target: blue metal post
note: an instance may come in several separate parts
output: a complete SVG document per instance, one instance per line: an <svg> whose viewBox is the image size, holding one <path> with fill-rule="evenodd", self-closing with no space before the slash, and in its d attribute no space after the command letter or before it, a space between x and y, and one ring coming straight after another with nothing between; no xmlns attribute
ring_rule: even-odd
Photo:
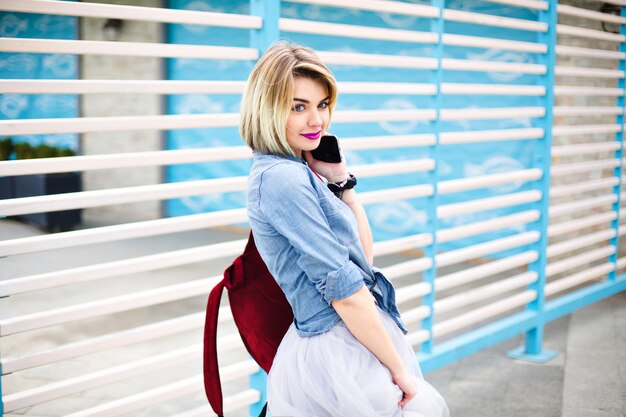
<svg viewBox="0 0 626 417"><path fill-rule="evenodd" d="M622 112L617 118L617 122L621 129L616 135L616 140L620 146L615 153L615 157L619 160L620 164L614 168L613 176L618 178L618 183L614 186L613 191L617 198L612 207L613 212L617 215L611 224L611 228L615 231L615 235L610 241L610 245L616 250L609 258L609 262L613 263L616 267L608 275L608 280L615 281L617 276L617 261L619 253L619 230L620 216L621 194L622 183L623 163L622 159L624 142L623 138L624 134L624 95L626 92L624 79L620 78L618 82L618 87L623 91L622 95L618 97L618 106L622 108ZM624 58L619 61L619 71L625 71L626 67ZM623 53L626 52L626 43L621 41L619 50ZM626 35L626 25L620 24L620 34ZM626 8L621 7L621 13L622 17L626 16Z"/></svg>
<svg viewBox="0 0 626 417"><path fill-rule="evenodd" d="M281 5L281 0L250 0L250 15L262 17L262 28L258 30L251 30L250 37L250 47L259 49L259 55L263 54L274 41L278 39L280 34L279 27L279 21ZM249 416L258 416L264 406L267 399L267 388L266 390L267 374L261 368L258 372L250 376L249 381L250 388L258 390L261 393L260 400L249 407Z"/></svg>
<svg viewBox="0 0 626 417"><path fill-rule="evenodd" d="M551 178L550 174L552 138L555 73L554 71L555 61L557 10L557 0L548 0L548 10L539 12L539 21L547 24L547 32L539 34L539 42L548 46L545 54L539 55L537 62L546 66L546 73L541 78L540 83L545 87L546 93L544 100L545 115L539 122L539 126L544 129L544 138L538 142L538 147L534 153L535 160L533 165L539 167L544 171L541 179L535 182L538 186L542 193L542 199L536 204L536 208L540 213L540 219L530 225L531 229L539 232L541 237L539 241L533 245L539 255L537 260L529 265L529 270L536 272L538 276L537 281L529 286L529 289L536 291L537 296L535 300L528 304L527 310L536 313L539 317L543 316L545 299L544 290L546 279L546 272L548 236L547 232L549 221L549 197ZM555 356L557 352L549 351L542 351L542 347L544 324L540 319L539 324L529 329L526 333L525 345L508 353L509 357L536 362L546 362Z"/></svg>
<svg viewBox="0 0 626 417"><path fill-rule="evenodd" d="M280 7L281 3L280 0L250 0L250 14L254 16L258 16L263 19L262 28L259 30L251 30L250 40L252 48L257 48L261 55L271 44L271 43L278 39L280 35L279 27Z"/></svg>
<svg viewBox="0 0 626 417"><path fill-rule="evenodd" d="M436 263L437 245L436 235L438 227L437 211L438 201L438 195L437 184L438 180L440 121L441 97L440 87L442 78L442 71L441 62L443 49L442 36L444 23L443 18L444 0L431 0L431 6L439 8L439 17L431 21L431 33L437 33L437 43L433 48L431 56L437 60L437 67L433 72L432 82L436 85L436 95L431 103L436 112L436 118L432 125L436 140L434 145L429 147L429 157L435 161L435 168L428 174L428 182L433 188L433 194L427 200L427 230L433 241L424 248L424 253L432 262L431 268L424 272L423 281L431 284L432 291L424 297L423 305L430 307L431 314L422 321L422 329L428 331L430 335L429 339L421 345L421 354L432 354L434 339L432 332L434 317L434 304L436 296L434 286L437 273Z"/></svg>

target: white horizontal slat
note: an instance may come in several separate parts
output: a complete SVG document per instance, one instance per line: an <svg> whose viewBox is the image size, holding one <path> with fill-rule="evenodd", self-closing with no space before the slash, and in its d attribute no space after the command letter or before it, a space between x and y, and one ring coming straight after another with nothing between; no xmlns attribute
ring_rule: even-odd
<svg viewBox="0 0 626 417"><path fill-rule="evenodd" d="M493 197L483 198L465 202L448 204L437 207L437 218L444 218L479 211L488 210L533 202L541 200L543 194L538 190L533 190Z"/></svg>
<svg viewBox="0 0 626 417"><path fill-rule="evenodd" d="M511 296L481 308L475 309L470 312L434 325L433 328L433 336L438 337L477 323L481 321L524 305L536 299L537 295L535 290L527 290L519 294Z"/></svg>
<svg viewBox="0 0 626 417"><path fill-rule="evenodd" d="M615 116L622 114L622 108L618 107L600 106L553 106L553 112L554 116L600 116L598 115Z"/></svg>
<svg viewBox="0 0 626 417"><path fill-rule="evenodd" d="M439 13L439 9L435 7L388 0L361 0L357 2L350 0L284 0L288 3L298 3L343 8L374 11L420 17L438 17Z"/></svg>
<svg viewBox="0 0 626 417"><path fill-rule="evenodd" d="M559 65L555 65L555 75L558 76L586 77L593 78L620 79L624 78L624 71L617 70L613 70L598 68L570 67Z"/></svg>
<svg viewBox="0 0 626 417"><path fill-rule="evenodd" d="M615 177L608 177L594 180L571 184L551 187L550 192L550 196L553 198L569 195L576 194L608 188L613 187L619 183L619 178Z"/></svg>
<svg viewBox="0 0 626 417"><path fill-rule="evenodd" d="M441 267L453 265L471 259L482 256L533 243L539 240L540 234L535 231L530 231L511 236L490 241L442 253L436 255L436 267Z"/></svg>
<svg viewBox="0 0 626 417"><path fill-rule="evenodd" d="M5 396L3 400L6 411L11 411L91 389L136 376L152 372L193 360L198 360L201 356L201 346L197 345L153 356L133 362L127 363L76 377L52 383L36 388ZM249 375L258 371L259 367L253 360L240 363L223 368L221 374L225 381L234 379L231 374L242 375Z"/></svg>
<svg viewBox="0 0 626 417"><path fill-rule="evenodd" d="M6 374L64 360L105 350L129 345L200 328L204 325L205 312L201 312L128 329L67 344L19 357L6 357L1 360L3 374ZM219 314L220 323L232 319L229 307L221 307Z"/></svg>
<svg viewBox="0 0 626 417"><path fill-rule="evenodd" d="M0 281L0 298L21 293L79 283L118 276L162 269L232 256L236 256L242 252L247 241L244 239L179 250L144 256L68 269L32 275Z"/></svg>
<svg viewBox="0 0 626 417"><path fill-rule="evenodd" d="M427 270L432 267L432 259L427 257L420 258L402 262L381 268L385 276L392 280L396 279L403 276L409 275ZM431 289L430 284L424 283L420 283L422 290L427 291L423 294L430 293Z"/></svg>
<svg viewBox="0 0 626 417"><path fill-rule="evenodd" d="M541 96L545 95L545 87L541 86L527 85L508 85L486 84L460 83L442 83L440 87L442 94L469 95L509 95L532 96Z"/></svg>
<svg viewBox="0 0 626 417"><path fill-rule="evenodd" d="M601 259L606 258L615 252L615 247L610 245L605 247L593 250L556 262L549 263L546 268L546 276L549 277L574 268L578 268L594 261Z"/></svg>
<svg viewBox="0 0 626 417"><path fill-rule="evenodd" d="M397 289L396 294L396 301L398 304L421 297L428 294L432 292L432 285L428 283L424 282L414 284L410 285Z"/></svg>
<svg viewBox="0 0 626 417"><path fill-rule="evenodd" d="M236 127L239 123L239 113L217 113L211 114L169 115L143 116L88 117L75 118L29 119L0 120L0 129L7 135L60 134L65 133L82 133L118 131L153 130L186 129L216 127Z"/></svg>
<svg viewBox="0 0 626 417"><path fill-rule="evenodd" d="M574 47L573 46L557 45L556 48L556 53L558 56L585 57L609 60L621 60L626 58L626 53L622 52L588 48Z"/></svg>
<svg viewBox="0 0 626 417"><path fill-rule="evenodd" d="M164 368L199 359L202 346L195 345L189 347L149 357L80 376L48 384L32 389L8 395L3 397L4 410L8 412L76 393L84 391L135 376L140 375L156 370L156 366Z"/></svg>
<svg viewBox="0 0 626 417"><path fill-rule="evenodd" d="M165 234L240 223L248 221L246 209L235 209L152 220L66 232L0 241L0 256L5 256L78 246Z"/></svg>
<svg viewBox="0 0 626 417"><path fill-rule="evenodd" d="M467 71L501 72L513 73L536 74L546 74L546 66L539 64L526 64L496 61L482 60L473 60L446 58L441 58L441 66L444 70Z"/></svg>
<svg viewBox="0 0 626 417"><path fill-rule="evenodd" d="M80 17L112 18L124 20L136 20L152 22L204 25L251 29L262 29L262 18L258 16L253 16L223 13L207 12L148 7L91 3L87 2L66 3L48 0L2 0L2 10L6 11L60 15Z"/></svg>
<svg viewBox="0 0 626 417"><path fill-rule="evenodd" d="M420 248L432 243L432 238L430 234L426 233L422 233L420 234L412 235L400 238L374 242L373 249L375 256L382 256L399 252L415 248Z"/></svg>
<svg viewBox="0 0 626 417"><path fill-rule="evenodd" d="M359 193L359 201L363 204L371 204L381 202L386 202L431 196L434 192L434 186L427 184L421 184L421 185L401 187Z"/></svg>
<svg viewBox="0 0 626 417"><path fill-rule="evenodd" d="M434 120L436 117L436 111L428 109L415 109L411 110L397 109L369 110L347 111L339 111L333 113L333 123L375 122L386 121L399 121Z"/></svg>
<svg viewBox="0 0 626 417"><path fill-rule="evenodd" d="M626 6L626 0L594 0L592 1L617 5Z"/></svg>
<svg viewBox="0 0 626 417"><path fill-rule="evenodd" d="M548 10L549 7L547 2L543 0L484 0L491 3L495 3L527 8L535 10Z"/></svg>
<svg viewBox="0 0 626 417"><path fill-rule="evenodd" d="M279 31L288 32L314 34L328 36L335 36L365 39L372 39L389 41L432 44L437 42L437 33L372 27L347 24L328 23L317 21L297 19L279 18Z"/></svg>
<svg viewBox="0 0 626 417"><path fill-rule="evenodd" d="M436 142L436 138L434 134L417 134L415 135L375 136L343 138L340 139L342 150L353 150L376 149L402 147L427 146L434 145Z"/></svg>
<svg viewBox="0 0 626 417"><path fill-rule="evenodd" d="M440 135L440 145L447 145L463 143L486 142L508 140L522 140L541 139L544 135L544 130L540 128L528 128L524 129L509 129L493 130L471 131L441 132Z"/></svg>
<svg viewBox="0 0 626 417"><path fill-rule="evenodd" d="M624 258L619 258L617 261L617 265L616 269L621 269L625 267L626 267L626 257L622 257Z"/></svg>
<svg viewBox="0 0 626 417"><path fill-rule="evenodd" d="M239 113L216 113L210 114L176 115L98 117L0 120L0 129L7 135L13 135L77 133L116 131L153 130L188 129L215 127L236 127L239 123ZM339 111L334 113L333 121L337 123L391 121L422 120L434 120L436 116L436 110L422 109L409 110L397 109L395 110L379 110ZM522 112L529 111L522 108Z"/></svg>
<svg viewBox="0 0 626 417"><path fill-rule="evenodd" d="M483 221L468 223L470 224L437 230L437 241L442 243L478 234L536 221L540 218L540 213L536 210L531 210L522 212Z"/></svg>
<svg viewBox="0 0 626 417"><path fill-rule="evenodd" d="M3 336L85 319L164 303L204 295L224 277L216 276L208 278L199 279L183 283L166 286L88 302L8 318L0 320L0 336Z"/></svg>
<svg viewBox="0 0 626 417"><path fill-rule="evenodd" d="M370 67L399 68L427 69L432 70L437 68L438 64L437 60L433 58L405 56L374 54L368 54L348 52L320 51L316 52L325 64L330 65L334 64L337 65L362 66Z"/></svg>
<svg viewBox="0 0 626 417"><path fill-rule="evenodd" d="M542 22L498 16L450 9L443 9L443 18L448 21L468 23L521 30L541 32L546 32L548 28L546 24Z"/></svg>
<svg viewBox="0 0 626 417"><path fill-rule="evenodd" d="M613 210L608 212L594 215L581 218L577 218L566 222L558 223L549 225L548 230L548 237L554 237L574 231L577 231L589 227L610 222L617 217L616 213Z"/></svg>
<svg viewBox="0 0 626 417"><path fill-rule="evenodd" d="M481 188L486 188L512 182L526 182L539 179L542 175L542 169L527 169L504 173L470 177L452 180L441 181L438 185L438 192L441 194L447 194Z"/></svg>
<svg viewBox="0 0 626 417"><path fill-rule="evenodd" d="M442 33L442 43L445 45L449 45L469 47L475 48L476 47L496 49L535 53L546 53L547 49L546 44L529 42L507 40L476 36L472 36Z"/></svg>
<svg viewBox="0 0 626 417"><path fill-rule="evenodd" d="M0 80L0 93L9 94L120 94L134 93L139 94L239 94L243 93L245 86L245 81L189 81L167 80L65 80L43 79L21 79L19 80ZM435 95L437 90L436 85L425 83L376 82L338 82L337 86L340 94L404 94ZM536 89L536 86L522 86L521 92L527 90ZM513 88L515 86L503 86Z"/></svg>
<svg viewBox="0 0 626 417"><path fill-rule="evenodd" d="M213 81L189 81L167 80L84 80L24 79L18 80L0 80L0 94L100 94L104 93L111 94L127 94L131 93L138 94L241 94L245 86L245 81L229 81L225 80ZM50 1L58 4L58 0ZM74 3L78 5L87 3Z"/></svg>
<svg viewBox="0 0 626 417"><path fill-rule="evenodd" d="M539 259L537 251L528 251L523 253L494 261L481 265L438 277L435 282L435 287L436 291L443 291L461 285L469 283L503 272L526 265Z"/></svg>
<svg viewBox="0 0 626 417"><path fill-rule="evenodd" d="M546 284L544 291L546 296L550 296L595 279L609 273L615 269L615 264L611 263L607 263L571 275L566 278L562 278Z"/></svg>
<svg viewBox="0 0 626 417"><path fill-rule="evenodd" d="M580 96L599 96L618 97L624 95L624 90L617 88L586 87L570 86L566 86L558 85L554 87L554 91L555 95L560 96L567 96L571 95Z"/></svg>
<svg viewBox="0 0 626 417"><path fill-rule="evenodd" d="M442 109L440 112L440 116L441 120L449 120L453 121L460 120L476 120L493 119L517 117L543 117L545 114L545 108L541 107L514 107L512 108L481 108L451 109Z"/></svg>
<svg viewBox="0 0 626 417"><path fill-rule="evenodd" d="M616 133L621 131L621 126L617 124L600 124L596 125L581 125L553 126L552 133L554 137L574 136L586 134L605 133ZM568 145L564 146L559 146L558 148L571 148L575 149L577 145ZM576 107L574 110L578 110Z"/></svg>
<svg viewBox="0 0 626 417"><path fill-rule="evenodd" d="M561 24L557 24L556 30L558 35L567 35L599 40L611 42L623 42L626 40L626 36L618 34L603 32L605 31L584 28L573 26Z"/></svg>
<svg viewBox="0 0 626 417"><path fill-rule="evenodd" d="M581 162L566 164L558 164L551 167L551 175L555 177L583 172L586 173L590 171L598 170L611 169L620 165L620 159L603 159L605 160L600 160L585 162Z"/></svg>
<svg viewBox="0 0 626 417"><path fill-rule="evenodd" d="M340 94L397 94L434 95L437 93L437 85L430 83L413 83L391 82L338 82L338 89Z"/></svg>
<svg viewBox="0 0 626 417"><path fill-rule="evenodd" d="M536 272L532 271L528 271L521 274L505 279L500 280L494 283L463 292L463 293L451 296L435 301L434 306L434 310L436 314L445 313L501 294L524 287L536 281L538 276Z"/></svg>
<svg viewBox="0 0 626 417"><path fill-rule="evenodd" d="M350 171L356 176L366 177L391 175L395 174L419 172L433 170L435 166L434 160L430 159L416 159L411 160L388 162L382 162L374 164L355 165L350 168Z"/></svg>
<svg viewBox="0 0 626 417"><path fill-rule="evenodd" d="M552 147L551 153L553 157L565 156L580 155L618 150L620 147L620 143L616 141L609 142L590 143L555 146ZM619 125L612 125L616 127L619 129ZM579 126L572 126L573 129Z"/></svg>
<svg viewBox="0 0 626 417"><path fill-rule="evenodd" d="M162 200L197 195L201 195L245 190L247 185L247 177L235 177L170 183L120 188L106 190L88 191L19 198L0 201L0 216L10 216L31 213L36 213L111 205L145 201Z"/></svg>
<svg viewBox="0 0 626 417"><path fill-rule="evenodd" d="M407 324L414 323L430 316L431 314L431 310L428 306L422 305L417 307L416 307L409 310L403 311L401 313L402 318L406 325Z"/></svg>
<svg viewBox="0 0 626 417"><path fill-rule="evenodd" d="M139 409L155 405L176 398L196 392L203 383L202 377L192 377L172 383L127 397L125 397L96 406L81 410L65 416L68 417L110 417L122 415Z"/></svg>
<svg viewBox="0 0 626 417"><path fill-rule="evenodd" d="M608 22L622 24L626 24L626 17L618 16L611 14L598 12L591 10L572 6L563 4L558 4L557 7L558 14L580 17L587 19L605 22Z"/></svg>
<svg viewBox="0 0 626 417"><path fill-rule="evenodd" d="M406 338L412 346L415 346L425 342L429 340L431 336L430 337L430 333L426 330L416 330L418 331L409 332L406 336Z"/></svg>
<svg viewBox="0 0 626 417"><path fill-rule="evenodd" d="M610 229L571 239L556 244L552 244L547 247L547 256L550 257L556 256L592 245L601 242L607 241L615 236L615 230Z"/></svg>
<svg viewBox="0 0 626 417"><path fill-rule="evenodd" d="M550 206L549 211L550 217L560 216L561 215L571 213L576 213L582 210L605 205L611 204L617 201L617 196L613 194L598 197L576 201Z"/></svg>
<svg viewBox="0 0 626 417"><path fill-rule="evenodd" d="M129 167L171 165L188 163L248 159L252 157L252 151L247 146L238 146L234 147L222 147L156 151L148 152L135 152L114 154L94 155L16 160L0 162L0 176L64 172L85 171L103 169L114 169Z"/></svg>
<svg viewBox="0 0 626 417"><path fill-rule="evenodd" d="M178 58L211 59L220 60L235 60L254 61L259 58L259 51L254 48L174 44L159 43L77 40L41 39L13 38L0 38L0 49L4 52L31 53L50 53L69 54L102 55L137 56L145 57Z"/></svg>
<svg viewBox="0 0 626 417"><path fill-rule="evenodd" d="M256 403L260 401L261 397L259 390L249 389L224 398L223 407L224 412L231 412ZM209 404L189 411L174 415L173 417L201 417L212 416L213 411Z"/></svg>

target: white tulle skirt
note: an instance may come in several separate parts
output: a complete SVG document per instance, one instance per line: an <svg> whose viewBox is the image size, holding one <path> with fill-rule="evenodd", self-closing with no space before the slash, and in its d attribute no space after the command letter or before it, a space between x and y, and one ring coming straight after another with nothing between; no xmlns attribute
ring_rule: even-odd
<svg viewBox="0 0 626 417"><path fill-rule="evenodd" d="M292 323L281 343L268 377L268 408L272 417L449 417L449 411L443 398L423 377L411 345L391 318L378 308L381 318L407 369L415 375L418 383L417 395L401 410L398 405L403 393L392 381L389 371L375 356L352 335L342 321L328 332L311 337L299 337Z"/></svg>

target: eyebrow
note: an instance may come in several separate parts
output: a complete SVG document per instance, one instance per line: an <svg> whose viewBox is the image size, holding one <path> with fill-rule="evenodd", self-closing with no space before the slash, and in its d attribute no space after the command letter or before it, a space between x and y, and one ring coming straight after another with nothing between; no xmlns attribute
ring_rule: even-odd
<svg viewBox="0 0 626 417"><path fill-rule="evenodd" d="M295 98L292 100L309 104L311 102L308 100L299 98ZM328 96L326 97L319 102L321 103L330 99L330 96Z"/></svg>

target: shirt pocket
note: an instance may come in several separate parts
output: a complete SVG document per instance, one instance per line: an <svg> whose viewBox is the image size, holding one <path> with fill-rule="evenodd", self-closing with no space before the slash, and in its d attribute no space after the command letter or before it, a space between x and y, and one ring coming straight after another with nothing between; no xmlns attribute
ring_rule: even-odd
<svg viewBox="0 0 626 417"><path fill-rule="evenodd" d="M347 205L334 196L329 197L321 196L320 199L320 203L326 217L331 230L341 244L348 246L358 239L358 226L355 215Z"/></svg>

